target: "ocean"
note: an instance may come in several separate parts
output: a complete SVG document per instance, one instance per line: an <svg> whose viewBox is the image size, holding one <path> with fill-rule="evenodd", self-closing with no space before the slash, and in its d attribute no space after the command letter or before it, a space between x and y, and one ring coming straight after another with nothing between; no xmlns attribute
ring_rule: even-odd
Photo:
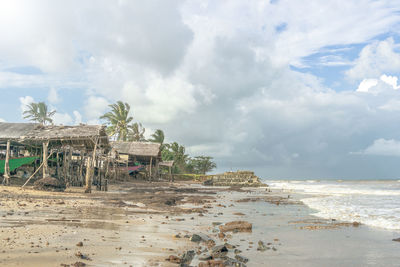
<svg viewBox="0 0 400 267"><path fill-rule="evenodd" d="M266 182L272 189L282 189L301 194L301 201L313 210L312 215L327 219L333 219L352 222L356 221L369 226L392 230L400 232L400 180L370 181L349 181L345 180L331 181L314 180L298 181L279 181L271 180Z"/></svg>

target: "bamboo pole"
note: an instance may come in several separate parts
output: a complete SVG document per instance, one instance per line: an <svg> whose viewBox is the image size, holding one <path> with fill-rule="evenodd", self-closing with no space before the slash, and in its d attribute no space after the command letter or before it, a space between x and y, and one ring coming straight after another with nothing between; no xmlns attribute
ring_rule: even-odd
<svg viewBox="0 0 400 267"><path fill-rule="evenodd" d="M3 184L8 185L9 185L10 172L9 165L10 147L10 140L7 141L6 156L4 170L4 175Z"/></svg>
<svg viewBox="0 0 400 267"><path fill-rule="evenodd" d="M150 175L149 180L152 181L152 163L153 157L150 158L150 164L149 175L149 177Z"/></svg>
<svg viewBox="0 0 400 267"><path fill-rule="evenodd" d="M49 141L43 143L43 164L44 162L43 167L43 178L45 178L49 175L48 170L48 162L47 158L48 150Z"/></svg>
<svg viewBox="0 0 400 267"><path fill-rule="evenodd" d="M83 182L83 174L84 158L84 153L82 149L80 152L80 157L79 172L79 180L82 186Z"/></svg>
<svg viewBox="0 0 400 267"><path fill-rule="evenodd" d="M22 189L30 180L42 167L44 163L44 160L36 170L28 179L21 187ZM49 159L52 154L51 152L50 155L46 158Z"/></svg>
<svg viewBox="0 0 400 267"><path fill-rule="evenodd" d="M63 169L64 183L67 184L67 151L66 147L64 147L63 156Z"/></svg>
<svg viewBox="0 0 400 267"><path fill-rule="evenodd" d="M61 176L60 175L60 166L59 157L59 153L57 150L56 157L56 176L60 181Z"/></svg>
<svg viewBox="0 0 400 267"><path fill-rule="evenodd" d="M66 183L67 186L71 184L72 184L72 174L71 176L72 172L71 168L72 154L72 147L70 146L68 150L67 167L67 175L68 183Z"/></svg>
<svg viewBox="0 0 400 267"><path fill-rule="evenodd" d="M91 187L94 169L95 162L96 158L96 152L98 140L98 138L96 138L94 142L93 154L92 156L88 158L87 168L86 177L86 184L85 193L91 193Z"/></svg>

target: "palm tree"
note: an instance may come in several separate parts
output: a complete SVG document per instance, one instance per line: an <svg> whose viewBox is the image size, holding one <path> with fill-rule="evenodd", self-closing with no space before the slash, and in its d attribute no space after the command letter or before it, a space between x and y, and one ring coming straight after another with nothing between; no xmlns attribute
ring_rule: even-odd
<svg viewBox="0 0 400 267"><path fill-rule="evenodd" d="M145 130L141 123L137 123L137 122L128 126L129 128L128 137L128 141L134 141L141 142L146 141L144 136Z"/></svg>
<svg viewBox="0 0 400 267"><path fill-rule="evenodd" d="M129 116L130 106L128 103L123 103L122 101L118 101L117 103L109 105L112 110L106 113L99 118L102 119L106 119L108 124L107 131L108 135L112 136L116 136L117 140L127 141L129 129L129 124L133 119L133 117Z"/></svg>
<svg viewBox="0 0 400 267"><path fill-rule="evenodd" d="M162 145L163 145L165 136L164 137L164 133L161 129L157 129L151 136L153 138L149 140L149 141L161 144Z"/></svg>
<svg viewBox="0 0 400 267"><path fill-rule="evenodd" d="M174 162L173 172L176 173L183 173L186 171L187 163L189 159L189 155L185 154L185 147L182 145L180 145L176 142L174 142L170 144L164 144L164 147L162 151L162 160L166 161L167 160L173 160Z"/></svg>
<svg viewBox="0 0 400 267"><path fill-rule="evenodd" d="M47 122L51 124L54 121L50 118L56 113L56 109L50 112L48 112L48 108L46 104L44 102L41 102L37 103L31 103L25 107L29 108L22 113L25 115L23 118L26 119L40 123L45 126Z"/></svg>

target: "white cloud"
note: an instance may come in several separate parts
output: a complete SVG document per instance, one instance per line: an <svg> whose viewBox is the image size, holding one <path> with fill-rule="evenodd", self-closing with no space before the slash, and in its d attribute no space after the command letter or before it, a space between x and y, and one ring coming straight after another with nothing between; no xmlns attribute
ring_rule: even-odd
<svg viewBox="0 0 400 267"><path fill-rule="evenodd" d="M378 139L374 141L372 145L368 146L366 149L359 153L367 155L390 156L400 156L400 141L392 139L388 140L384 139Z"/></svg>
<svg viewBox="0 0 400 267"><path fill-rule="evenodd" d="M370 88L376 86L378 84L378 80L376 79L364 79L359 85L357 90L355 91L360 92L368 92Z"/></svg>
<svg viewBox="0 0 400 267"><path fill-rule="evenodd" d="M105 98L101 97L90 96L86 101L84 109L86 117L88 120L88 124L99 124L99 117L105 113L109 109L108 104L109 106L109 103Z"/></svg>
<svg viewBox="0 0 400 267"><path fill-rule="evenodd" d="M7 122L2 118L0 118L0 122Z"/></svg>
<svg viewBox="0 0 400 267"><path fill-rule="evenodd" d="M56 104L61 101L60 100L60 99L56 88L52 87L53 88L50 88L47 100L52 104Z"/></svg>
<svg viewBox="0 0 400 267"><path fill-rule="evenodd" d="M215 156L221 171L229 167L253 169L274 178L295 177L320 178L319 175L341 177L361 172L371 176L377 173L375 169L361 168L347 154L365 145L363 140L373 140L378 136L388 136L399 129L392 125L397 118L393 109L400 97L393 88L398 56L396 43L391 39L370 43L372 39L398 26L400 20L396 1L383 0L323 1L231 1L159 1L96 1L96 6L91 2L74 1L62 2L45 1L33 4L29 2L0 2L0 36L7 36L0 44L1 67L32 65L42 70L41 76L0 72L0 88L74 88L77 95L84 99L82 108L74 105L55 117L55 122L67 124L85 121L90 124L100 123L99 117L109 110L108 104L121 100L131 104L133 117L149 129L164 129L168 140L185 144L191 153ZM294 71L289 65L302 66L307 64L304 57L326 50L342 50L359 43L368 43L356 61L351 63L339 56L322 57L320 63L329 66L354 65L346 75L359 84L359 90L336 92L324 86L322 79L313 75ZM360 94L359 91L380 92L379 94ZM380 79L382 74L394 77ZM287 25L278 31L278 25Z"/></svg>
<svg viewBox="0 0 400 267"><path fill-rule="evenodd" d="M71 125L73 122L73 120L71 116L67 113L58 113L58 112L54 114L53 119L53 123L57 125Z"/></svg>
<svg viewBox="0 0 400 267"><path fill-rule="evenodd" d="M73 112L74 118L74 124L77 125L81 124L82 122L82 116L78 111L74 110Z"/></svg>
<svg viewBox="0 0 400 267"><path fill-rule="evenodd" d="M24 96L26 97L21 97L19 98L20 104L20 108L22 113L27 110L27 106L32 103L35 102L33 97L29 96Z"/></svg>
<svg viewBox="0 0 400 267"><path fill-rule="evenodd" d="M394 90L400 89L400 85L397 85L398 77L394 76L388 76L384 74L382 75L381 75L380 79L386 83L392 86Z"/></svg>
<svg viewBox="0 0 400 267"><path fill-rule="evenodd" d="M398 90L400 88L397 84L398 77L394 76L388 76L384 74L382 75L381 75L379 79L363 79L359 85L356 91L358 92L367 93L371 93L375 95L387 91L390 89Z"/></svg>
<svg viewBox="0 0 400 267"><path fill-rule="evenodd" d="M385 110L388 111L400 111L400 99L390 99L390 100L379 107L379 109Z"/></svg>
<svg viewBox="0 0 400 267"><path fill-rule="evenodd" d="M387 39L382 41L376 41L371 44L365 46L360 53L358 58L355 60L354 65L351 69L346 72L347 77L352 80L362 80L360 79L379 77L384 73L389 73L398 71L400 68L400 53L396 52L396 45L392 37Z"/></svg>

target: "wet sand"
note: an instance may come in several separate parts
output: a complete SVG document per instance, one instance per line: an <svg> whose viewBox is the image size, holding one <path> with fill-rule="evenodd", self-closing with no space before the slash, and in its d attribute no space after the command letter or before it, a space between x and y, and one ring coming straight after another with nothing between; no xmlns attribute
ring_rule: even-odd
<svg viewBox="0 0 400 267"><path fill-rule="evenodd" d="M190 237L196 233L204 233L215 241L215 245L228 243L229 248L228 257L235 258L235 249L242 251L238 255L249 259L246 266L398 266L400 242L390 241L400 235L394 232L368 228L362 225L323 220L311 216L309 209L297 201L296 195L288 199L284 192L268 192L267 188L248 189L210 188L188 183L149 183L137 182L111 185L108 192L96 192L84 195L82 188L70 188L65 192L46 192L16 187L0 187L0 266L54 266L71 265L77 262L82 262L90 266L179 266L166 260L170 255L181 257L185 251L194 250L196 254L190 266L198 266L200 257L210 253L205 242L191 242ZM240 220L251 222L253 226L252 232L225 233L225 237L219 234L219 224ZM265 244L264 251L257 250L259 240Z"/></svg>

